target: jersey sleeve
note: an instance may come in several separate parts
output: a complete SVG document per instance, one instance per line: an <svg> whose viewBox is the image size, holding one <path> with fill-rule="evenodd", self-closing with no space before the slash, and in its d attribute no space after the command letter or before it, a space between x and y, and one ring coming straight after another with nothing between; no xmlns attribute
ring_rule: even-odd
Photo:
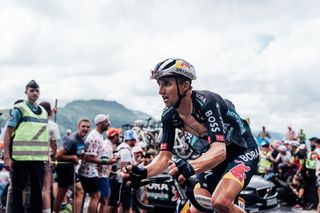
<svg viewBox="0 0 320 213"><path fill-rule="evenodd" d="M174 143L175 137L175 127L173 119L173 114L174 109L170 108L164 111L161 119L162 125L162 131L163 129L162 136L160 142L160 151L168 151L172 152L173 150Z"/></svg>
<svg viewBox="0 0 320 213"><path fill-rule="evenodd" d="M209 143L218 142L225 142L224 131L224 125L220 109L220 107L219 103L215 101L211 101L211 102L207 104L204 108L204 112L206 124L208 135L208 139Z"/></svg>

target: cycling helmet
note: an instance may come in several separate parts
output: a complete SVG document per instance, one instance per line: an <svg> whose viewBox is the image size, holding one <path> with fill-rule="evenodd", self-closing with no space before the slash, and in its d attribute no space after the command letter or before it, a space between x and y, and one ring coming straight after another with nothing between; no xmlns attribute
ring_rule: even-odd
<svg viewBox="0 0 320 213"><path fill-rule="evenodd" d="M189 79L190 81L196 79L196 74L193 65L182 59L173 58L169 58L157 64L155 68L151 73L151 79L153 79L157 80L162 77L175 77L177 87L178 95L178 100L173 107L177 109L180 105L182 100L186 95L187 94L181 94L178 84L178 78L176 77L183 77Z"/></svg>
<svg viewBox="0 0 320 213"><path fill-rule="evenodd" d="M182 59L173 58L169 58L157 64L155 68L151 73L151 79L155 79L156 80L162 77L169 76L182 76L187 78L190 80L195 80L196 78L196 73L194 68L193 65Z"/></svg>

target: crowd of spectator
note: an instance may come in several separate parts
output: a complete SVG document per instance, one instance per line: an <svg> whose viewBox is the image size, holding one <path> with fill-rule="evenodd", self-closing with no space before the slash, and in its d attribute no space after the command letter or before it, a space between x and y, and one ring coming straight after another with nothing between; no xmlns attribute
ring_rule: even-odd
<svg viewBox="0 0 320 213"><path fill-rule="evenodd" d="M119 171L126 165L133 165L144 166L150 163L157 154L157 151L151 148L144 142L137 141L137 134L132 130L123 131L119 128L108 127L111 122L108 115L102 114L98 114L94 119L94 128L89 118L81 118L77 124L77 131L72 132L68 129L65 134L66 136L62 139L58 130L51 132L55 139L63 141L62 146L54 150L50 149L50 160L47 164L49 168L44 171L52 171L48 174L54 179L49 179L49 183L43 185L43 194L44 196L49 184L52 188L52 201L50 201L50 188L49 191L49 202L42 207L54 212L67 212L72 210L75 212L81 212L85 205L89 212L140 212L131 197L131 188L122 185L122 178ZM4 212L14 212L11 208L7 198L10 185L10 172L4 168L3 160L0 163L0 196L3 202L0 202L0 210ZM25 193L23 205L25 212L29 212L30 204L30 193ZM27 186L25 190L30 192L30 187ZM46 201L45 196L41 200ZM52 211L50 204L52 204Z"/></svg>
<svg viewBox="0 0 320 213"><path fill-rule="evenodd" d="M273 140L270 134L267 132L265 127L262 127L262 131L258 134L257 139L260 149L260 158L258 170L258 175L262 176L266 179L273 182L276 186L283 205L288 205L292 206L293 210L310 209L316 209L318 204L320 193L319 187L320 181L319 175L320 171L320 139L315 137L307 139L306 135L302 128L297 135L292 127L288 125L288 130L284 134L282 140ZM318 212L320 209L318 206Z"/></svg>
<svg viewBox="0 0 320 213"><path fill-rule="evenodd" d="M133 202L131 195L131 188L122 183L120 171L125 165L147 165L157 153L147 148L145 143L139 143L136 133L132 130L121 132L121 129L112 128L109 115L101 113L92 118L81 118L75 126L76 131L67 130L65 138L61 137L59 127L53 119L58 110L48 102L37 103L40 92L40 86L32 79L26 86L27 100L17 100L9 113L10 117L1 133L0 139L2 158L0 165L0 211L10 213L30 212L35 213L46 213L66 211L81 212L85 207L88 213L105 212L140 212ZM57 144L62 144L61 148Z"/></svg>

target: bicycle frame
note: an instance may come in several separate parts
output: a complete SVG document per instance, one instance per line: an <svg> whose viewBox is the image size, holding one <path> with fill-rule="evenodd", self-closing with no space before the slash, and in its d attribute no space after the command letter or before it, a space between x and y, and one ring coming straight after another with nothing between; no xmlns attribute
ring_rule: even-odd
<svg viewBox="0 0 320 213"><path fill-rule="evenodd" d="M189 202L202 212L213 212L213 207L212 209L210 198L206 199L202 199L197 196L197 194L195 197L194 191L193 193L194 188L198 181L194 178L189 178L186 182L185 186L184 187L179 184L176 179L169 175L164 175L166 176L148 178L144 180L141 181L140 188L136 189L133 189L133 198L135 201L138 207L144 210L150 211L154 211L156 206L144 204L139 198L139 191L141 187L152 183L165 183L172 184L175 188L178 194L180 202L176 208L177 212L183 213L187 208L188 210L190 206L188 202ZM203 200L199 203L198 199L199 199Z"/></svg>

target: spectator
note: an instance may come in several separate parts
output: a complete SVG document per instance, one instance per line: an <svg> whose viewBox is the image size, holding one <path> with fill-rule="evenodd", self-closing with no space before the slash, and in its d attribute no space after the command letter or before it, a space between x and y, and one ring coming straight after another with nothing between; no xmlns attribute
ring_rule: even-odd
<svg viewBox="0 0 320 213"><path fill-rule="evenodd" d="M73 209L73 212L80 213L82 204L82 201L84 193L75 168L83 154L84 150L84 140L88 133L90 129L90 121L86 118L82 118L78 123L77 128L77 132L74 133L65 138L64 139L63 147L57 152L56 158L59 162L57 166L57 171L58 191L57 196L54 203L54 212L56 213L60 212L61 204L68 189L70 187L73 185L75 190L75 197Z"/></svg>
<svg viewBox="0 0 320 213"><path fill-rule="evenodd" d="M291 161L291 154L284 145L280 145L282 146L279 146L278 150L279 152L276 158L274 159L272 156L269 158L272 162L277 163L281 162L285 164L287 169L289 169L291 166L290 159Z"/></svg>
<svg viewBox="0 0 320 213"><path fill-rule="evenodd" d="M25 211L29 211L30 205L30 183L28 182L29 183L25 185L23 192L23 204ZM3 201L7 202L6 203L6 212L9 213L13 213L12 208L12 199L13 201L12 192L12 184L9 184L9 186L7 190L7 195L5 199ZM7 127L9 121L8 120L3 129L2 136L2 137L0 140L3 140ZM9 143L10 148L9 149L10 155L12 155L12 147L11 149L13 137L15 135L12 135L11 138L10 145ZM14 102L14 106L25 101L23 99L19 99ZM12 110L11 111L10 109L9 114L11 117Z"/></svg>
<svg viewBox="0 0 320 213"><path fill-rule="evenodd" d="M271 151L269 159L270 161L272 157L273 160L274 159L278 156L279 152L278 151L279 145L280 147L281 141L279 140L275 140L271 142L270 145L271 150L270 153ZM273 166L273 173L277 173L278 172L277 165L278 167L278 162L273 162L272 160Z"/></svg>
<svg viewBox="0 0 320 213"><path fill-rule="evenodd" d="M308 191L307 189L306 194L306 203L305 208L307 209L311 209L311 208L316 206L318 202L317 196L316 181L316 156L314 156L314 152L312 151L307 151L307 155L305 165L305 175L304 179L306 183Z"/></svg>
<svg viewBox="0 0 320 213"><path fill-rule="evenodd" d="M295 155L295 163L297 164L298 170L296 172L297 175L302 175L300 176L305 177L305 164L307 156L306 144L305 146L305 144L301 144L298 151Z"/></svg>
<svg viewBox="0 0 320 213"><path fill-rule="evenodd" d="M258 134L258 138L259 137L263 140L268 140L268 142L270 138L271 140L271 136L270 135L266 130L265 126L262 126L262 131Z"/></svg>
<svg viewBox="0 0 320 213"><path fill-rule="evenodd" d="M316 187L317 185L318 200L319 200L317 208L317 211L320 212L320 139L316 138L318 139L315 139L315 144L316 148L313 153L313 159L316 159L317 160L316 167L316 171L317 183Z"/></svg>
<svg viewBox="0 0 320 213"><path fill-rule="evenodd" d="M53 172L53 168L51 162L55 162L55 157L57 150L57 142L61 137L60 138L60 133L58 125L53 121L52 122L53 111L51 108L51 104L48 102L41 102L40 105L47 111L48 115L48 119L49 139L49 161L46 163L45 168L44 181L44 185L42 191L42 200L43 204L42 205L43 213L51 213L51 188L53 184L53 178L52 174ZM55 199L55 195L54 193L54 197Z"/></svg>
<svg viewBox="0 0 320 213"><path fill-rule="evenodd" d="M304 144L305 144L306 140L306 135L303 130L304 129L300 129L300 131L298 135L298 139L299 143Z"/></svg>
<svg viewBox="0 0 320 213"><path fill-rule="evenodd" d="M36 103L40 95L39 85L32 79L26 86L25 94L27 95L28 101L17 104L14 108L11 113L12 116L8 123L8 125L4 139L4 146L5 150L4 155L4 163L7 169L12 172L12 197L13 195L12 208L12 212L24 212L23 201L23 197L22 193L28 180L30 181L31 191L30 212L42 212L42 202L41 193L43 185L44 161L48 161L48 145L49 135L47 127L47 122L48 115L44 108ZM10 151L11 137L14 132L12 143L12 155L10 155Z"/></svg>
<svg viewBox="0 0 320 213"><path fill-rule="evenodd" d="M90 195L90 200L88 209L88 213L96 213L100 197L99 191L102 191L102 194L105 196L102 200L102 208L107 208L106 198L110 190L106 188L102 189L99 187L109 187L109 180L105 178L99 179L99 174L97 166L101 166L106 165L112 160L111 156L107 156L107 153L104 153L103 146L103 138L102 134L108 129L109 125L109 116L102 114L98 114L94 119L95 125L96 123L96 128L91 131L85 141L85 148L84 159L81 164L79 171L79 175L81 182L84 191ZM103 177L105 177L105 173L108 171L104 171Z"/></svg>
<svg viewBox="0 0 320 213"><path fill-rule="evenodd" d="M266 176L265 175L268 170L269 173L272 169L272 163L269 159L271 154L271 152L269 148L269 143L265 141L261 143L261 150L259 154L260 156L258 170L258 174L262 176Z"/></svg>
<svg viewBox="0 0 320 213"><path fill-rule="evenodd" d="M111 170L109 176L110 190L110 194L108 204L108 212L118 212L118 207L117 203L119 199L119 192L121 184L119 181L118 171L120 174L120 166L118 169L117 164L120 165L120 162L117 163L112 165ZM107 138L106 142L111 146L112 146L114 159L115 158L119 160L120 159L120 155L115 151L116 147L120 144L120 137L121 129L113 128L109 128L107 132Z"/></svg>
<svg viewBox="0 0 320 213"><path fill-rule="evenodd" d="M313 137L309 139L310 150L313 151L316 149L316 142L318 138L317 137Z"/></svg>
<svg viewBox="0 0 320 213"><path fill-rule="evenodd" d="M144 158L143 151L140 145L137 145L132 148L132 153L134 157L134 165L138 166L140 166L138 165L143 166L144 162Z"/></svg>
<svg viewBox="0 0 320 213"><path fill-rule="evenodd" d="M3 161L1 159L0 164L0 197L1 199L5 188L6 187L7 187L10 181L10 175L9 173L4 167ZM0 209L2 209L3 208L2 203L1 201L0 203Z"/></svg>
<svg viewBox="0 0 320 213"><path fill-rule="evenodd" d="M287 140L284 140L283 143L283 145L288 149L286 150L291 152L291 148L293 147L290 146L291 142Z"/></svg>
<svg viewBox="0 0 320 213"><path fill-rule="evenodd" d="M291 156L292 156L290 161L292 165L293 168L292 169L291 173L293 174L297 173L298 169L300 164L299 165L299 160L296 156L299 150L298 148L300 145L301 144L297 141L291 141L289 145Z"/></svg>
<svg viewBox="0 0 320 213"><path fill-rule="evenodd" d="M134 165L138 166L138 167L142 168L144 167L144 163L145 159L143 153L143 151L140 145L135 145L132 149L132 153L134 157ZM142 191L141 192L141 201L142 199L145 204L147 202L146 189L148 187L144 187ZM139 213L140 211L140 210L137 205L134 199L132 202L132 211L135 213ZM139 144L141 143L140 141Z"/></svg>
<svg viewBox="0 0 320 213"><path fill-rule="evenodd" d="M120 144L117 148L117 150L120 156L120 169L123 169L125 166L130 165L134 165L134 160L133 156L131 152L132 147L134 147L136 142L136 136L134 131L132 130L126 130L124 134L124 142ZM132 212L132 204L131 187L124 185L123 184L120 190L121 190L120 200L123 210L123 212L128 213ZM120 178L120 182L122 182L122 178Z"/></svg>
<svg viewBox="0 0 320 213"><path fill-rule="evenodd" d="M291 205L295 203L295 200L291 199L293 198L287 195L290 194L290 190L289 185L290 185L292 181L292 177L289 173L287 167L284 163L280 163L277 168L278 170L278 174L277 172L273 181L275 184L277 188L277 190L279 194L279 199L286 202L287 204Z"/></svg>
<svg viewBox="0 0 320 213"><path fill-rule="evenodd" d="M107 163L109 165L100 165L98 166L99 178L99 184L100 198L99 202L100 204L99 209L99 213L103 213L108 212L108 204L110 192L110 183L109 179L110 171L111 170L110 165L114 164L119 160L118 156L114 155L113 154L113 148L112 144L109 140L105 140L102 144L102 148L101 157L102 159L105 158L109 159Z"/></svg>
<svg viewBox="0 0 320 213"><path fill-rule="evenodd" d="M285 139L289 140L290 141L297 140L297 136L295 132L290 125L289 127L288 125L288 130L285 134Z"/></svg>
<svg viewBox="0 0 320 213"><path fill-rule="evenodd" d="M303 179L298 175L294 175L292 182L289 186L289 187L291 191L291 196L292 194L294 198L296 202L296 203L292 209L296 211L298 210L302 210L303 208L304 203L305 189L305 184L303 183Z"/></svg>

